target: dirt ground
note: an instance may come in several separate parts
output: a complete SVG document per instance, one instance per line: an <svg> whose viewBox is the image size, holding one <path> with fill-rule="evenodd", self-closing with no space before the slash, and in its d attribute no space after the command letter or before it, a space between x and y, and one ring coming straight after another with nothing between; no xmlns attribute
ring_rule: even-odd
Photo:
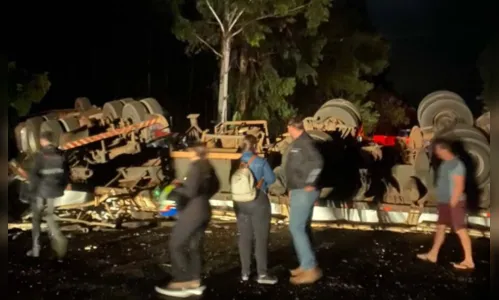
<svg viewBox="0 0 499 300"><path fill-rule="evenodd" d="M205 246L205 276L204 281L207 286L203 299L317 299L490 299L490 241L486 239L473 239L474 253L477 267L475 271L454 271L449 262L460 260L461 253L457 238L450 234L437 265L416 261L415 254L426 249L431 243L432 236L423 234L400 234L383 232L318 229L313 233L319 260L326 276L317 283L307 287L294 287L289 284L287 269L297 266L287 227L275 226L272 230L270 252L271 271L280 277L280 282L274 286L260 286L253 282L239 283L239 260L236 242L237 232L233 225L213 225L207 230ZM160 227L112 232L93 232L86 234L69 233L70 243L67 257L63 262L55 260L48 246L48 238L44 239L43 257L37 260L24 256L30 244L30 232L9 232L8 299L166 299L155 294L154 286L167 280L169 268L168 238L171 227Z"/></svg>

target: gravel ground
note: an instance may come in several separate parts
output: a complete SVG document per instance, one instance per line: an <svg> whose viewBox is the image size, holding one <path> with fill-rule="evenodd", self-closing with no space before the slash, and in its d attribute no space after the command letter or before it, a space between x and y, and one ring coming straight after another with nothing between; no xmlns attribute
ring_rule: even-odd
<svg viewBox="0 0 499 300"><path fill-rule="evenodd" d="M272 228L270 255L271 270L281 279L276 286L260 286L253 282L239 283L239 260L236 242L237 232L233 225L213 225L207 231L205 246L205 281L207 288L202 299L289 299L422 299L490 299L490 241L486 239L473 239L474 253L477 267L475 271L455 271L449 263L461 259L461 252L456 236L450 235L442 250L439 263L435 265L418 261L414 258L416 253L423 251L431 244L432 235L322 229L315 230L314 235L319 261L324 271L324 278L316 284L306 287L294 287L288 283L287 269L297 266L287 227L277 226ZM30 232L9 232L8 299L166 299L155 294L153 286L168 280L169 262L168 245L169 227L152 228L110 232L93 232L86 234L71 234L68 255L64 261L56 261L48 247L44 248L41 259L26 258L25 253L30 244ZM49 245L46 237L43 245Z"/></svg>

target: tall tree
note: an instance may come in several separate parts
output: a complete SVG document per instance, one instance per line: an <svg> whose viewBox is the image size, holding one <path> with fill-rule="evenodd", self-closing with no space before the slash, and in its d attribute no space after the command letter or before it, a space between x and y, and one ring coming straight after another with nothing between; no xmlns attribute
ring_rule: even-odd
<svg viewBox="0 0 499 300"><path fill-rule="evenodd" d="M48 72L40 73L32 73L25 69L17 67L16 62L8 62L8 105L14 108L19 116L24 116L29 113L32 103L39 103L48 91L51 84L48 78Z"/></svg>
<svg viewBox="0 0 499 300"><path fill-rule="evenodd" d="M227 120L229 89L229 73L231 65L231 56L234 44L241 40L244 52L245 47L259 47L261 43L272 30L273 20L294 22L294 16L303 15L307 22L307 27L311 29L318 27L320 23L328 19L329 13L326 8L330 6L330 0L237 0L233 1L223 0L196 0L196 7L199 14L198 18L186 18L182 13L181 7L184 2L183 0L172 1L175 19L174 34L181 40L188 42L187 52L194 53L204 49L209 49L220 59L218 105L218 120L223 121ZM291 81L287 80L282 85L290 85Z"/></svg>
<svg viewBox="0 0 499 300"><path fill-rule="evenodd" d="M373 102L365 100L368 92L375 86L371 83L372 77L380 74L388 65L388 45L380 36L371 33L357 9L336 1L334 6L330 9L329 23L323 23L317 28L308 28L301 16L273 21L266 39L261 42L258 48L236 43L233 45L237 68L232 80L232 90L231 97L238 110L239 117L244 118L250 117L270 120L270 123L282 124L282 119L296 112L290 102L293 102L306 115L313 114L321 103L333 97L342 97L350 100L359 106L366 131L371 132L377 124L379 114Z"/></svg>

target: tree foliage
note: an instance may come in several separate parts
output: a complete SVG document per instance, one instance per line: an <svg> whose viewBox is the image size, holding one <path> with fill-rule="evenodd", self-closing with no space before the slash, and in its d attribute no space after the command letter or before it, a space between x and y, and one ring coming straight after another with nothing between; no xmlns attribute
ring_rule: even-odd
<svg viewBox="0 0 499 300"><path fill-rule="evenodd" d="M359 105L365 127L372 128L379 118L374 103L364 101L367 94L373 87L369 79L379 74L387 67L388 45L380 37L369 32L357 9L326 0L244 0L236 1L214 0L196 0L197 17L187 18L181 9L183 0L174 0L173 9L176 19L173 32L181 40L187 42L187 52L191 54L210 49L220 61L219 113L222 101L227 100L233 108L233 118L250 118L263 119L282 124L282 120L294 115L297 107L301 109L305 106L318 108L322 103L333 97L342 97ZM223 76L230 70L231 77L225 82ZM223 62L226 57L231 57L225 67ZM229 50L223 44L229 40ZM222 84L227 84L225 91Z"/></svg>
<svg viewBox="0 0 499 300"><path fill-rule="evenodd" d="M224 119L229 94L228 90L229 82L228 74L232 63L231 57L236 43L239 47L260 48L267 36L273 32L274 27L287 22L294 22L296 16L302 16L306 21L306 28L312 32L317 29L321 22L326 21L330 13L327 9L330 5L330 1L326 0L241 0L237 1L219 0L202 0L196 1L196 9L199 14L198 19L188 18L184 16L181 9L183 0L172 1L174 14L176 16L175 25L173 30L177 38L188 43L187 52L196 53L204 49L210 49L220 60L220 67L218 104L219 118ZM280 95L286 96L290 94L284 90L291 88L293 80L289 79L277 80L277 86L283 87L284 91L277 92L273 83L270 94L275 96ZM264 61L261 66L262 70L267 71L264 78L270 81L276 78L275 69L271 68L268 61ZM253 92L259 92L270 88L268 84L261 84L254 88ZM240 114L245 115L245 110ZM267 109L259 109L263 112Z"/></svg>
<svg viewBox="0 0 499 300"><path fill-rule="evenodd" d="M16 62L9 62L8 67L8 101L9 105L16 109L19 116L24 116L29 113L32 103L39 103L48 91L51 84L48 78L48 72L40 73L32 73L25 69L17 67Z"/></svg>

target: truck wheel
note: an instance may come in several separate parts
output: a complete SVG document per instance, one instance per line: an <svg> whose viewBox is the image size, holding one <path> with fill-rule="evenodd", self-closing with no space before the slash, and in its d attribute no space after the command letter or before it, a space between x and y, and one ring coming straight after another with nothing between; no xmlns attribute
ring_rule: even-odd
<svg viewBox="0 0 499 300"><path fill-rule="evenodd" d="M146 108L142 103L137 101L133 101L133 102L128 103L123 107L122 114L122 119L132 124L134 124L142 122L146 120L148 114Z"/></svg>
<svg viewBox="0 0 499 300"><path fill-rule="evenodd" d="M326 102L320 108L332 105L335 106L347 107L348 108L355 113L355 115L360 122L361 118L362 120L360 112L358 108L355 104L350 101L344 99L339 98L333 99Z"/></svg>
<svg viewBox="0 0 499 300"><path fill-rule="evenodd" d="M121 118L124 105L125 105L123 102L119 100L115 100L115 101L106 102L103 106L102 111L102 119L103 119L105 123L109 123L117 119Z"/></svg>
<svg viewBox="0 0 499 300"><path fill-rule="evenodd" d="M75 109L80 112L83 112L93 107L89 99L85 97L78 97L75 101Z"/></svg>
<svg viewBox="0 0 499 300"><path fill-rule="evenodd" d="M490 136L490 112L486 112L477 119L475 123L477 127L481 129L487 136Z"/></svg>
<svg viewBox="0 0 499 300"><path fill-rule="evenodd" d="M473 138L488 143L488 139L481 130L466 124L458 124L454 127L439 132L438 135L440 137L445 137L454 140L458 140L464 137Z"/></svg>
<svg viewBox="0 0 499 300"><path fill-rule="evenodd" d="M40 148L40 141L39 143L40 135L40 128L43 122L45 121L43 117L35 117L28 119L25 123L26 129L26 133L28 148L28 153L33 153L37 152Z"/></svg>
<svg viewBox="0 0 499 300"><path fill-rule="evenodd" d="M443 100L441 99L430 104L421 112L421 117L418 121L422 129L433 127L435 132L453 127L457 124L464 124L473 125L474 121L472 113L467 106L459 101L449 99Z"/></svg>
<svg viewBox="0 0 499 300"><path fill-rule="evenodd" d="M17 125L14 130L17 148L19 152L25 153L29 153L29 146L28 141L27 130L25 122L22 122Z"/></svg>
<svg viewBox="0 0 499 300"><path fill-rule="evenodd" d="M435 102L435 101L448 99L463 103L464 104L465 103L463 99L457 94L453 92L444 90L440 90L442 91L436 91L429 94L423 98L418 106L417 112L417 116L418 120L422 119L422 113L427 107Z"/></svg>
<svg viewBox="0 0 499 300"><path fill-rule="evenodd" d="M323 120L328 118L333 117L340 120L349 126L354 127L358 127L360 123L360 118L355 110L351 108L351 106L343 103L346 100L339 99L335 99L327 102L327 105L322 106L314 115L314 119L315 118L319 120ZM341 101L336 101L338 100L343 100Z"/></svg>
<svg viewBox="0 0 499 300"><path fill-rule="evenodd" d="M43 122L41 125L40 132L51 132L53 136L53 138L51 142L56 146L58 147L60 144L60 138L62 133L64 132L62 127L58 120L50 120Z"/></svg>
<svg viewBox="0 0 499 300"><path fill-rule="evenodd" d="M166 115L164 110L160 104L158 103L156 99L152 98L146 98L139 101L146 107L146 108L149 114L155 114Z"/></svg>
<svg viewBox="0 0 499 300"><path fill-rule="evenodd" d="M79 129L80 128L81 128L79 121L80 120L76 117L68 117L60 119L59 120L62 125L65 132L71 132Z"/></svg>
<svg viewBox="0 0 499 300"><path fill-rule="evenodd" d="M127 105L125 104L135 101L133 98L125 98L117 100L118 101L120 101L123 105Z"/></svg>

